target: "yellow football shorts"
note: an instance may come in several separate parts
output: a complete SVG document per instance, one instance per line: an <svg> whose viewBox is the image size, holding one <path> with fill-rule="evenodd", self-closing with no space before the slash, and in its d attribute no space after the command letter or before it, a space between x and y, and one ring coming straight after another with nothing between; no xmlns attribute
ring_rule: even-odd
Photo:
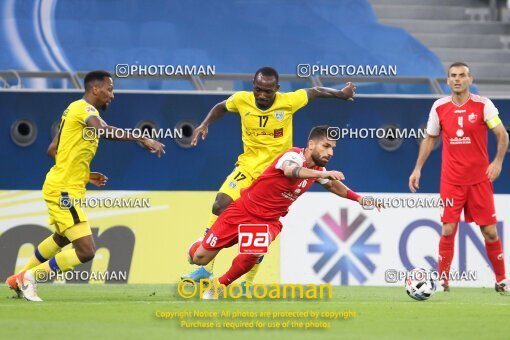
<svg viewBox="0 0 510 340"><path fill-rule="evenodd" d="M81 237L91 235L91 230L88 221L88 217L79 204L74 204L77 202L75 198L71 196L66 192L62 192L60 196L53 196L42 193L48 208L49 218L47 223L55 225L57 234L67 237L70 241L72 241Z"/></svg>
<svg viewBox="0 0 510 340"><path fill-rule="evenodd" d="M238 199L240 195L241 190L250 186L254 180L243 168L238 166L233 171L226 179L219 190L219 192L223 193L231 197L234 201Z"/></svg>

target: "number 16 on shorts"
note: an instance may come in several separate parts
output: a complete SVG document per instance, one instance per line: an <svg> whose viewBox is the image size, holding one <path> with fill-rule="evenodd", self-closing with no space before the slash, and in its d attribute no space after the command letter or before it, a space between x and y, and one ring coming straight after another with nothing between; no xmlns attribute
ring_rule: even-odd
<svg viewBox="0 0 510 340"><path fill-rule="evenodd" d="M269 226L266 224L240 224L239 227L238 237L239 251L240 254L265 254L268 252L269 240Z"/></svg>

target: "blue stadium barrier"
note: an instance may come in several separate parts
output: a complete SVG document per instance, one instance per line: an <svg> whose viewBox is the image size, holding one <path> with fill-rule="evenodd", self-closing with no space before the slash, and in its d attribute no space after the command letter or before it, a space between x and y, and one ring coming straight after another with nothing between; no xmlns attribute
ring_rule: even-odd
<svg viewBox="0 0 510 340"><path fill-rule="evenodd" d="M196 148L183 149L173 140L165 139L166 155L159 159L133 142L101 141L97 154L92 164L92 169L107 174L109 178L108 189L121 190L217 190L229 172L233 169L237 156L242 151L240 121L236 114L227 114L209 127L209 135L204 142L200 141ZM45 92L18 92L0 91L0 127L5 133L0 134L0 172L7 175L0 177L0 189L40 189L46 173L54 162L45 154L51 140L50 129L71 101L81 98L81 93ZM313 125L326 124L334 126L356 128L378 128L390 123L395 124L402 128L417 128L426 123L434 98L388 98L358 97L353 103L328 99L316 100L297 112L294 118L294 145L304 146L310 129ZM408 178L414 166L419 146L414 139L404 140L400 148L392 152L383 150L376 139L345 139L338 142L334 157L328 168L343 171L347 178L346 183L356 190L364 192L408 192ZM199 124L214 104L227 98L225 95L183 94L117 93L109 109L101 116L111 125L131 128L144 119L153 120L160 128L173 128L180 120ZM27 147L20 147L14 144L9 133L12 123L21 118L31 119L38 126L38 135L35 143ZM439 192L440 153L437 149L431 155L422 172L420 192ZM496 193L509 193L510 172L504 170L495 186ZM493 100L499 110L503 122L510 123L510 100ZM496 151L494 135L489 133L489 152L491 159ZM312 190L323 190L317 186Z"/></svg>

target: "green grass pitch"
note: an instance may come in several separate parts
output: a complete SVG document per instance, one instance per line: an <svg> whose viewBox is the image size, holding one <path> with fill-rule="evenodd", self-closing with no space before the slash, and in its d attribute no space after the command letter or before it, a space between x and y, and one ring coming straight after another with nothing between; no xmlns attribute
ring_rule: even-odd
<svg viewBox="0 0 510 340"><path fill-rule="evenodd" d="M66 337L77 339L105 338L110 339L271 339L332 339L393 339L397 338L416 339L506 339L510 338L510 296L501 296L492 289L484 288L469 289L453 287L450 293L437 292L429 301L421 302L410 299L401 287L334 287L333 299L313 301L299 300L265 300L261 301L243 299L214 301L184 300L178 296L175 285L70 285L44 284L39 286L39 294L45 301L41 303L30 303L24 300L12 298L13 294L5 287L0 297L0 323L2 339L11 339L23 335L35 339L52 339ZM306 330L301 328L273 329L181 329L179 319L163 319L155 317L156 311L201 311L308 311L352 311L357 313L357 317L330 321L331 328ZM208 319L188 318L189 321L212 321ZM227 321L254 321L250 318ZM279 321L292 320L280 317ZM260 321L272 322L267 318Z"/></svg>

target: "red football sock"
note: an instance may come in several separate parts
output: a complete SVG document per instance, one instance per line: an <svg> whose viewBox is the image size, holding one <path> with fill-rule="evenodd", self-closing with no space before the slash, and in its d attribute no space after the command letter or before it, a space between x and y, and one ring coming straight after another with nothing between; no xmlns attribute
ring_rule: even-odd
<svg viewBox="0 0 510 340"><path fill-rule="evenodd" d="M505 270L505 266L503 253L501 241L498 237L498 241L491 242L485 241L487 255L491 263L496 277L496 281L499 282L506 279Z"/></svg>
<svg viewBox="0 0 510 340"><path fill-rule="evenodd" d="M438 265L439 277L444 280L444 284L449 285L449 274L452 261L454 253L454 247L455 237L457 229L456 225L454 232L447 236L443 235L440 237L439 248L439 258Z"/></svg>
<svg viewBox="0 0 510 340"><path fill-rule="evenodd" d="M233 282L240 277L250 271L257 262L259 258L259 255L247 254L240 254L233 259L232 265L228 271L222 276L218 280L219 284L228 285Z"/></svg>

